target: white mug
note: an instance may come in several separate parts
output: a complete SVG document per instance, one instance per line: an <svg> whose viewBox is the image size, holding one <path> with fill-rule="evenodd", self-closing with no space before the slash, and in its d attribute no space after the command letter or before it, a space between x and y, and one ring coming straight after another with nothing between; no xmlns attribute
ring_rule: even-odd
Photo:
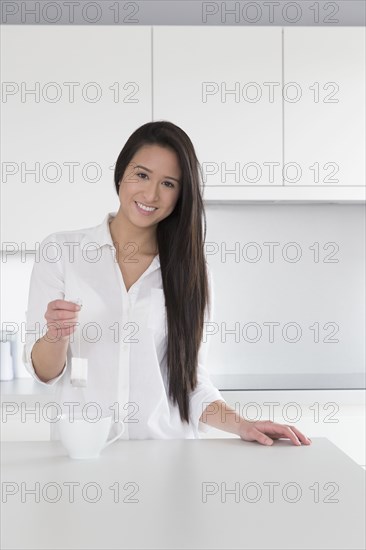
<svg viewBox="0 0 366 550"><path fill-rule="evenodd" d="M70 458L77 459L89 459L98 458L102 450L115 441L121 436L124 430L124 422L118 421L121 429L115 437L108 439L112 424L112 416L103 417L92 422L80 415L76 416L63 414L58 416L60 436L62 443L66 449Z"/></svg>

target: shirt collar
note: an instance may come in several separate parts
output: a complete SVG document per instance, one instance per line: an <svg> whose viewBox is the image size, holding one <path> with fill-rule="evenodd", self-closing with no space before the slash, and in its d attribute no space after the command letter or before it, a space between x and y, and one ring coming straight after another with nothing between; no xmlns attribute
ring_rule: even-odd
<svg viewBox="0 0 366 550"><path fill-rule="evenodd" d="M107 245L114 249L114 245L110 231L109 222L116 216L117 212L109 212L104 218L102 223L94 228L93 235L93 242L101 247L104 245ZM160 267L160 260L159 255L155 256L151 265L157 265L157 267Z"/></svg>

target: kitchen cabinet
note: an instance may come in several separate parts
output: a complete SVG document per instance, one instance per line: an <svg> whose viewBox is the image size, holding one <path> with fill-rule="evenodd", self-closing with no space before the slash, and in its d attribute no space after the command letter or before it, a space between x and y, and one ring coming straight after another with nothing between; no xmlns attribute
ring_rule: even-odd
<svg viewBox="0 0 366 550"><path fill-rule="evenodd" d="M342 188L346 197L364 196L365 182L365 31L364 27L341 27L337 28L309 27L292 28L286 27L284 31L284 80L286 84L284 107L284 158L288 173L284 182L285 186L295 188L300 197L309 193L309 187L321 188L324 192L328 187L330 196L338 194Z"/></svg>
<svg viewBox="0 0 366 550"><path fill-rule="evenodd" d="M2 241L13 243L13 250L36 249L36 244L52 232L82 228L101 223L106 211L118 211L119 201L114 186L114 164L127 138L137 127L151 119L151 28L147 26L122 27L118 26L62 25L9 25L3 27L1 35L3 93L2 98L2 165L3 173L1 219Z"/></svg>
<svg viewBox="0 0 366 550"><path fill-rule="evenodd" d="M153 28L153 61L154 73L153 120L168 119L180 126L191 138L202 166L205 187L204 196L206 200L216 199L222 201L245 197L247 190L268 189L282 184L280 165L282 158L282 105L280 89L282 66L282 36L280 27L268 28L163 26Z"/></svg>
<svg viewBox="0 0 366 550"><path fill-rule="evenodd" d="M166 118L174 121L188 133L194 142L204 175L204 196L207 203L236 202L342 202L355 203L365 201L365 30L361 27L335 28L313 27L280 28L196 27L164 27L154 28L154 119Z"/></svg>
<svg viewBox="0 0 366 550"><path fill-rule="evenodd" d="M127 138L136 128L150 120L167 119L181 126L193 141L202 169L205 203L239 202L345 202L365 202L365 47L365 29L361 27L267 27L169 26L5 25L1 34L2 92L2 166L1 247L12 251L35 250L43 238L53 232L90 226L102 221L101 213L117 210L119 205L113 182L114 163Z"/></svg>

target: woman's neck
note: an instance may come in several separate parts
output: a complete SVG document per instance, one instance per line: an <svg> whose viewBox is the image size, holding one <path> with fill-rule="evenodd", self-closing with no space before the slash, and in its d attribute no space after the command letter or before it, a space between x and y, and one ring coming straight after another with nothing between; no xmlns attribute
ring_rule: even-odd
<svg viewBox="0 0 366 550"><path fill-rule="evenodd" d="M118 213L109 221L109 226L112 239L116 247L118 246L120 252L127 252L131 253L132 246L135 247L136 253L143 256L149 256L158 254L158 250L156 236L156 227L148 228L140 228L133 225L123 218Z"/></svg>

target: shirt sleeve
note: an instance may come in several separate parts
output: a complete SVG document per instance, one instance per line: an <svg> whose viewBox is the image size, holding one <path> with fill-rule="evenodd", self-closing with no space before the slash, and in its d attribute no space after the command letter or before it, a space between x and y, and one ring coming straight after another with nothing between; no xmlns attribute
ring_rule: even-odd
<svg viewBox="0 0 366 550"><path fill-rule="evenodd" d="M55 234L51 234L43 240L40 244L39 252L36 256L31 275L26 315L25 336L22 352L22 359L27 370L31 374L35 380L44 385L53 385L62 377L66 370L69 361L67 358L62 372L56 377L46 382L42 381L37 375L34 368L31 355L33 347L37 340L46 334L47 330L47 322L44 316L49 302L58 299L64 299L64 280L62 266L62 247L57 241Z"/></svg>
<svg viewBox="0 0 366 550"><path fill-rule="evenodd" d="M194 391L190 395L190 415L192 424L198 432L207 433L213 427L199 420L206 407L214 401L219 400L226 402L219 391L212 382L206 364L206 360L209 347L209 342L210 336L206 336L206 342L202 341L199 349L198 356L197 379L197 385ZM210 268L207 263L209 287L209 300L210 308L206 308L205 323L213 322L214 302L213 279Z"/></svg>

